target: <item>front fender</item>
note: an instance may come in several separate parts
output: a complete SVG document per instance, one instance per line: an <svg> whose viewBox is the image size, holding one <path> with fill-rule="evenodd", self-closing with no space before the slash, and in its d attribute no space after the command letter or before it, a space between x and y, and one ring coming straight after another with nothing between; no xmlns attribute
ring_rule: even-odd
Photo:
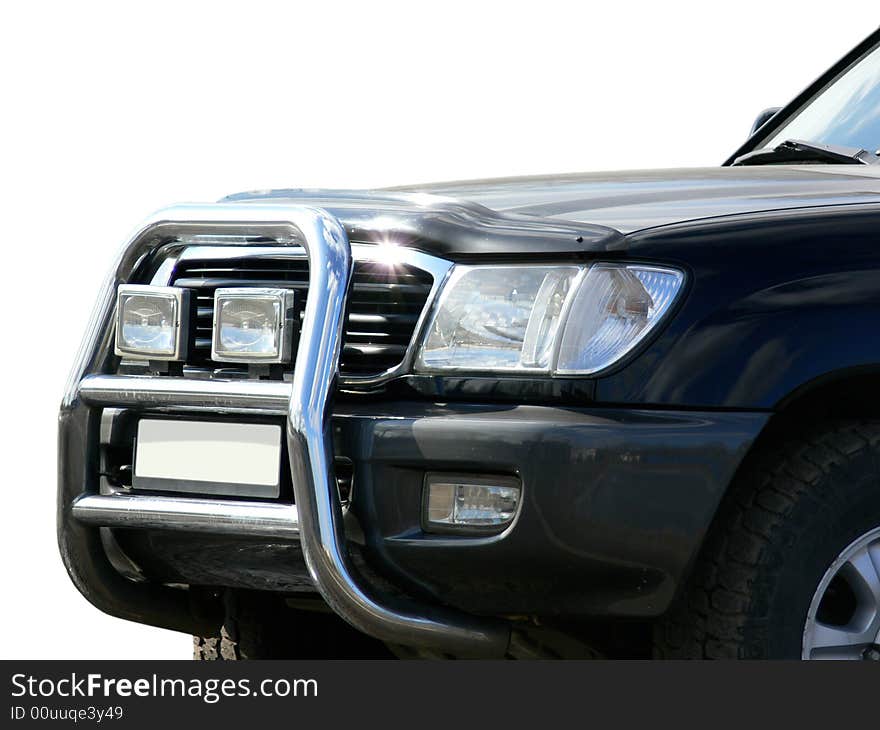
<svg viewBox="0 0 880 730"><path fill-rule="evenodd" d="M637 255L678 265L689 271L690 287L684 302L663 333L635 361L598 381L596 393L598 401L712 408L771 409L806 384L840 371L880 371L880 337L875 336L880 315L880 257L877 253L876 231L880 223L877 206L837 206L830 208L712 219L636 234L630 248Z"/></svg>

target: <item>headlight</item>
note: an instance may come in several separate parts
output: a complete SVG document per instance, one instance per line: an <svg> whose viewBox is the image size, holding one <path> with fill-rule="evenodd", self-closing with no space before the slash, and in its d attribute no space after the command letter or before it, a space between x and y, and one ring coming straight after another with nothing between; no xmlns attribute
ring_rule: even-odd
<svg viewBox="0 0 880 730"><path fill-rule="evenodd" d="M586 267L570 266L457 266L447 281L426 332L416 363L417 372L467 371L530 372L566 375L590 375L611 366L644 339L670 308L683 284L683 274L676 270L642 265L598 264Z"/></svg>
<svg viewBox="0 0 880 730"><path fill-rule="evenodd" d="M290 361L292 337L292 318L294 306L294 292L286 289L220 288L215 291L214 320L212 346L212 359L217 361L278 363Z"/></svg>
<svg viewBox="0 0 880 730"><path fill-rule="evenodd" d="M189 290L172 287L156 287L140 285L120 285L117 295L117 321L115 351L117 355L137 359L160 360L175 360L186 356L188 316L181 316L184 311L188 314Z"/></svg>

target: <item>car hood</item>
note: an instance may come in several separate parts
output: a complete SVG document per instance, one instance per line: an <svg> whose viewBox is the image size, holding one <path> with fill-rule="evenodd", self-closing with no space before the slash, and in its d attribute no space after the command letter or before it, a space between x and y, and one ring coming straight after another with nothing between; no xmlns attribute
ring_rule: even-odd
<svg viewBox="0 0 880 730"><path fill-rule="evenodd" d="M734 214L831 205L880 202L880 165L773 165L757 167L724 167L610 172L466 181L402 187L393 190L429 194L461 199L484 206L497 212L610 227L624 233L683 221Z"/></svg>
<svg viewBox="0 0 880 730"><path fill-rule="evenodd" d="M351 240L371 242L392 241L458 260L491 256L590 255L627 250L631 239L626 234L639 230L698 219L768 211L861 203L880 203L880 165L775 165L759 167L726 167L614 172L467 181L367 190L280 189L239 193L223 199L228 202L314 205L326 209L343 223Z"/></svg>

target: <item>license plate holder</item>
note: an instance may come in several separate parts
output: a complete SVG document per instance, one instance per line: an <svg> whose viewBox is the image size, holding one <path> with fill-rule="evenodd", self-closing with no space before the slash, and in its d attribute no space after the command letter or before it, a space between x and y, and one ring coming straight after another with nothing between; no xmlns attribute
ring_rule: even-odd
<svg viewBox="0 0 880 730"><path fill-rule="evenodd" d="M132 488L195 494L242 497L277 498L280 494L280 482L282 447L282 428L279 424L157 419L141 419L138 424L132 480Z"/></svg>

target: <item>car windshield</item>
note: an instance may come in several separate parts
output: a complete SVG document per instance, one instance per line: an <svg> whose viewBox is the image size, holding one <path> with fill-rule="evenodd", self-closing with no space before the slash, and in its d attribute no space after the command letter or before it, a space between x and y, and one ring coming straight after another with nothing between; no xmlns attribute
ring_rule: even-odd
<svg viewBox="0 0 880 730"><path fill-rule="evenodd" d="M786 140L802 140L858 148L876 153L880 147L880 47L876 47L862 58L816 96L790 120L777 130L761 147L774 148Z"/></svg>

